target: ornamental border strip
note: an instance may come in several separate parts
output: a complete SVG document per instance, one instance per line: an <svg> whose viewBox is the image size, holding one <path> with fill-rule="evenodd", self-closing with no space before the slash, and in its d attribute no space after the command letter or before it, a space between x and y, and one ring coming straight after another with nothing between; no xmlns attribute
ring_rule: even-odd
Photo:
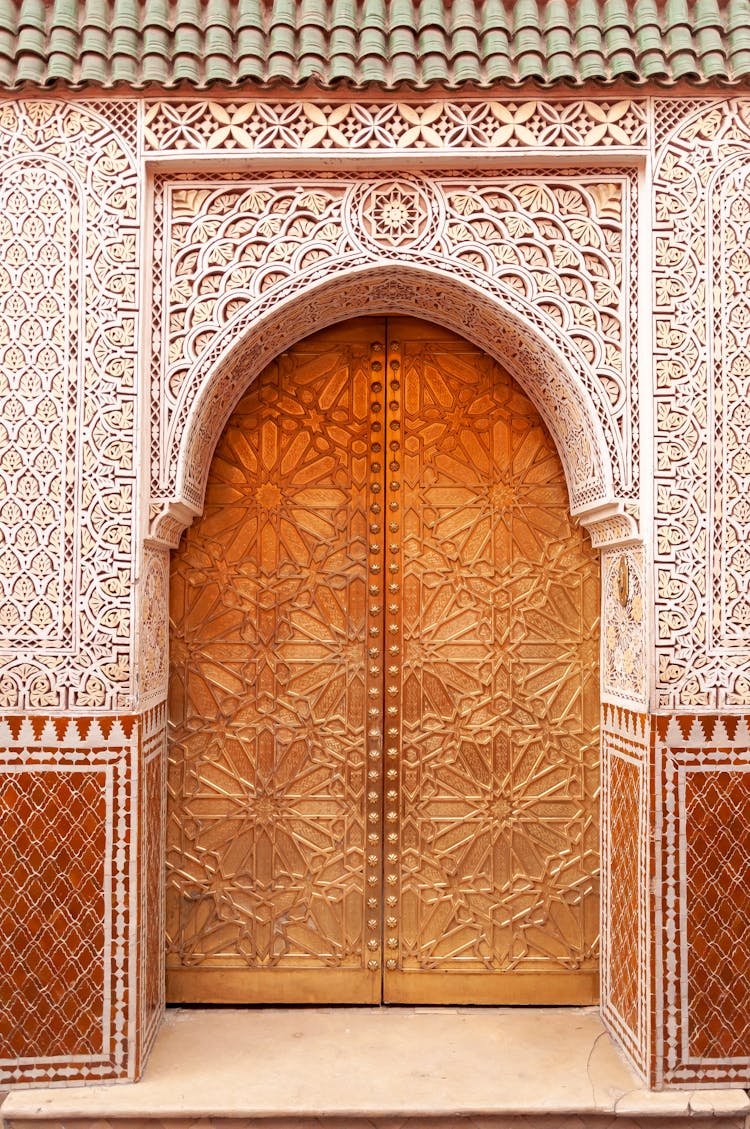
<svg viewBox="0 0 750 1129"><path fill-rule="evenodd" d="M160 99L143 103L143 151L146 158L157 155L173 157L184 153L301 155L343 153L375 157L396 153L413 158L425 154L459 154L524 151L551 154L570 149L600 152L647 149L650 132L649 98L548 100L489 98L419 102L389 100L346 102L259 98L243 99Z"/></svg>

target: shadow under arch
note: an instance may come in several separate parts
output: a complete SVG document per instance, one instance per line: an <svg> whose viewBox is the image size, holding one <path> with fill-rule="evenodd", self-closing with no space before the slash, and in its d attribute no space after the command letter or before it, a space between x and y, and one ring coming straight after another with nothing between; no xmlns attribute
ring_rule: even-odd
<svg viewBox="0 0 750 1129"><path fill-rule="evenodd" d="M393 262L351 267L280 296L246 328L237 325L238 317L223 333L224 349L218 343L210 350L213 358L192 404L180 436L171 440L177 469L175 494L152 524L150 539L174 547L184 530L201 511L211 461L222 430L243 393L273 359L301 339L340 321L364 315L408 315L434 322L464 337L501 363L529 396L547 425L563 464L572 514L589 529L594 545L621 544L639 539L636 525L616 496L611 459L603 429L590 394L573 363L539 329L508 303L444 270Z"/></svg>

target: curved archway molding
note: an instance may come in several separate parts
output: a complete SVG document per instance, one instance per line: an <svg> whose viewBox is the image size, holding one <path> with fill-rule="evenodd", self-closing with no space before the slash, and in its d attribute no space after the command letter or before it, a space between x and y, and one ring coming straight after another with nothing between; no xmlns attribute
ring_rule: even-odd
<svg viewBox="0 0 750 1129"><path fill-rule="evenodd" d="M394 174L308 173L301 179L284 173L159 179L154 198L155 221L163 252L156 264L152 398L152 534L161 540L180 518L179 505L199 513L210 453L240 393L271 358L301 338L340 319L369 313L412 314L429 318L463 335L506 366L534 400L555 439L567 476L572 512L582 519L605 507L609 540L635 537L639 488L638 404L635 389L638 299L629 245L636 225L637 179L631 169L570 175L559 171L516 171L512 176L483 173Z"/></svg>
<svg viewBox="0 0 750 1129"><path fill-rule="evenodd" d="M253 321L254 306L249 302L218 335L207 352L217 358L203 380L194 375L185 384L199 386L181 432L173 429L176 493L155 511L149 536L156 542L174 547L182 531L201 510L210 461L223 427L244 391L274 357L305 336L345 318L368 315L404 314L427 318L464 336L504 365L533 400L550 430L562 460L568 486L571 511L589 530L595 545L627 543L638 540L637 525L616 495L610 450L593 399L575 363L575 348L566 356L554 340L545 339L529 317L523 317L506 301L487 295L472 282L450 276L448 264L429 268L392 261L345 270L328 280L310 280L306 287L279 294L276 301Z"/></svg>

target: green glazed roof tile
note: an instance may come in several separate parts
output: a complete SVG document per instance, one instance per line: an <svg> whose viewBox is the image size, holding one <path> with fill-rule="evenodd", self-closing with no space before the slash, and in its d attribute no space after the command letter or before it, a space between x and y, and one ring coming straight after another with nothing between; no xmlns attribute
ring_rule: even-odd
<svg viewBox="0 0 750 1129"><path fill-rule="evenodd" d="M588 81L607 84L621 78L631 82L750 82L750 0L353 0L48 0L0 0L0 88L15 89L24 85L174 87L187 84L196 88L314 84L318 86L438 89L512 87L527 81L580 85Z"/></svg>

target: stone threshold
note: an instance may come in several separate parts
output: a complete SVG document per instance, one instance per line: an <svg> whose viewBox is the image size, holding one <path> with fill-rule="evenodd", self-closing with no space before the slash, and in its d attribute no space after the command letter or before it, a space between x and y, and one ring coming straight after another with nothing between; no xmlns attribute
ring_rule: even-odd
<svg viewBox="0 0 750 1129"><path fill-rule="evenodd" d="M704 1126L750 1129L750 1102L743 1089L650 1092L632 1072L604 1030L596 1008L313 1008L169 1009L141 1083L15 1091L7 1097L0 1112L7 1129L39 1129L40 1121L55 1129L134 1129L159 1125L169 1129L231 1124L231 1128L313 1129L323 1124L330 1129L424 1129L449 1127L576 1129L586 1126Z"/></svg>

